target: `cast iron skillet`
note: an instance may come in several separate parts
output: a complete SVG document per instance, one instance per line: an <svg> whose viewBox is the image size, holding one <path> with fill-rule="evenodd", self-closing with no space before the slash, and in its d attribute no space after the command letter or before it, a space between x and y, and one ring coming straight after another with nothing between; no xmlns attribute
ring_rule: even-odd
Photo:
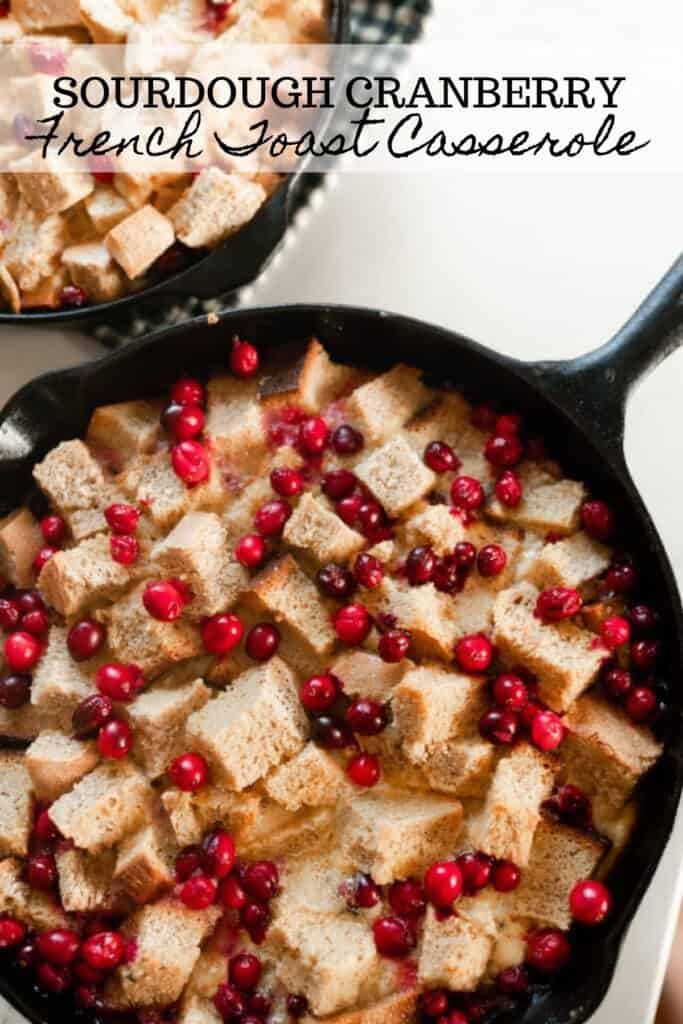
<svg viewBox="0 0 683 1024"><path fill-rule="evenodd" d="M114 301L71 310L19 313L0 313L0 324L25 325L58 324L65 325L106 324L121 323L145 313L152 315L176 302L192 297L206 300L231 293L253 281L278 247L288 226L292 205L305 182L304 173L307 162L302 159L295 172L289 174L245 227L214 250L181 270L152 283L142 291L128 295ZM331 44L341 45L350 42L350 0L329 0L329 37ZM321 118L320 127L324 129L334 112L328 111Z"/></svg>
<svg viewBox="0 0 683 1024"><path fill-rule="evenodd" d="M622 938L636 911L669 838L683 782L683 692L683 615L674 577L657 533L628 473L622 450L625 400L635 381L677 347L670 330L683 322L683 256L623 329L604 347L571 362L524 364L489 350L457 334L407 318L376 311L340 307L300 306L224 313L213 327L204 318L157 333L87 365L46 375L25 386L0 413L0 511L5 512L21 503L30 491L32 465L59 441L83 434L92 409L101 403L161 394L179 374L225 367L229 339L235 334L256 341L265 353L316 334L337 358L382 368L401 359L422 366L432 383L456 385L474 400L497 397L503 408L517 408L534 422L565 469L588 482L593 493L610 501L618 513L623 538L637 560L642 579L642 596L660 609L665 648L658 682L670 685L671 716L665 754L643 786L644 811L634 840L612 875L616 911L604 927L582 934L571 966L548 991L538 993L526 1011L505 1011L501 1020L516 1024L576 1024L587 1020L603 999L613 974ZM0 992L35 1024L59 1024L74 1012L57 999L44 1000L32 990L30 981L7 962L0 971Z"/></svg>

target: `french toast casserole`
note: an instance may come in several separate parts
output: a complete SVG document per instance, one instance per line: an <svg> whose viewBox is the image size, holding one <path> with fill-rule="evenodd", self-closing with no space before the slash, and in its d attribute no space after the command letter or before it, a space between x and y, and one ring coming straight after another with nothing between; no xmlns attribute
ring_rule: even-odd
<svg viewBox="0 0 683 1024"><path fill-rule="evenodd" d="M5 658L0 686L0 735L5 736L0 793L0 944L47 994L71 992L82 1010L188 1024L327 1021L331 1024L466 1024L525 1001L567 965L584 929L601 925L614 909L607 874L630 838L637 816L636 785L661 754L662 697L654 681L659 648L657 611L639 600L637 568L616 544L616 512L548 457L518 411L470 404L456 390L434 389L406 364L378 374L335 363L315 339L284 369L272 366L247 339L226 339L224 372L205 380L180 378L166 397L96 407L84 438L63 441L34 468L36 496L0 522L0 614Z"/></svg>

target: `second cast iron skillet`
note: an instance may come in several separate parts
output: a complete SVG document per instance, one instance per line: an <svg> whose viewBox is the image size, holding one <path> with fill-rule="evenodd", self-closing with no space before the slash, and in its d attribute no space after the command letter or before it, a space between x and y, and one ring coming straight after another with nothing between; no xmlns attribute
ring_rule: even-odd
<svg viewBox="0 0 683 1024"><path fill-rule="evenodd" d="M99 404L163 393L180 374L225 368L230 338L236 334L254 341L266 352L316 335L338 359L381 368L401 360L421 366L433 384L455 385L473 400L497 398L502 408L519 409L544 438L567 472L587 482L593 494L607 499L617 512L622 543L635 556L641 577L639 595L660 610L665 644L657 682L670 688L671 713L664 756L642 785L642 811L634 838L611 877L616 911L604 926L580 935L571 965L547 991L540 992L526 1011L503 1012L505 1024L582 1024L601 1003L612 978L623 936L634 916L669 839L683 782L683 689L683 614L671 567L651 519L629 475L623 452L624 409L627 395L637 380L681 343L670 332L682 322L683 256L621 331L601 349L570 362L525 364L487 349L455 333L407 318L364 309L318 306L287 307L224 313L215 327L203 319L165 330L88 365L46 375L25 386L0 413L0 511L6 512L20 504L31 491L31 467L59 441L83 434L92 410ZM0 992L34 1024L60 1024L74 1014L67 1003L35 993L28 978L7 963L0 965Z"/></svg>

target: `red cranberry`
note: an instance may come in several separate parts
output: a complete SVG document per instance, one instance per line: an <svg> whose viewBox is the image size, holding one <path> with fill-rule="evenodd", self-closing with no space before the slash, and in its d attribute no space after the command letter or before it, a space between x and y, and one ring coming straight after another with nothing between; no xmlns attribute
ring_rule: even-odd
<svg viewBox="0 0 683 1024"><path fill-rule="evenodd" d="M187 752L174 759L170 766L169 773L174 785L183 792L196 792L206 784L209 772L205 759L198 753Z"/></svg>
<svg viewBox="0 0 683 1024"><path fill-rule="evenodd" d="M497 417L494 430L497 435L510 436L516 436L521 432L523 424L522 417L517 414L504 414Z"/></svg>
<svg viewBox="0 0 683 1024"><path fill-rule="evenodd" d="M302 448L308 453L314 455L320 454L326 446L329 435L329 428L322 417L315 416L307 419L302 423L300 430L300 443Z"/></svg>
<svg viewBox="0 0 683 1024"><path fill-rule="evenodd" d="M220 1016L226 1021L242 1021L246 1008L246 1003L242 994L233 986L223 983L219 985L214 997L214 1004Z"/></svg>
<svg viewBox="0 0 683 1024"><path fill-rule="evenodd" d="M519 675L511 672L499 674L493 683L493 699L497 706L512 711L520 711L528 704L528 693L525 683Z"/></svg>
<svg viewBox="0 0 683 1024"><path fill-rule="evenodd" d="M16 962L19 967L24 970L35 968L38 961L38 955L34 939L28 939L22 943L16 954Z"/></svg>
<svg viewBox="0 0 683 1024"><path fill-rule="evenodd" d="M511 470L507 470L502 473L495 486L495 492L496 496L502 505L509 508L516 508L520 504L523 494L523 490L521 482L515 472Z"/></svg>
<svg viewBox="0 0 683 1024"><path fill-rule="evenodd" d="M350 572L341 566L334 564L330 564L321 568L316 576L318 584L325 594L337 600L346 600L352 595L356 587L355 578Z"/></svg>
<svg viewBox="0 0 683 1024"><path fill-rule="evenodd" d="M229 963L229 982L242 991L249 991L253 989L257 986L261 976L262 971L261 962L258 957L251 954L243 953L232 957Z"/></svg>
<svg viewBox="0 0 683 1024"><path fill-rule="evenodd" d="M437 1018L447 1013L449 1003L448 993L442 989L436 989L424 992L420 995L420 1010L426 1017Z"/></svg>
<svg viewBox="0 0 683 1024"><path fill-rule="evenodd" d="M492 436L487 442L484 453L487 460L494 466L508 468L516 465L521 460L523 453L523 447L517 435L506 435L498 434Z"/></svg>
<svg viewBox="0 0 683 1024"><path fill-rule="evenodd" d="M101 624L91 619L85 619L75 624L70 630L67 637L67 644L71 657L78 662L88 660L96 655L102 647L105 641L105 630Z"/></svg>
<svg viewBox="0 0 683 1024"><path fill-rule="evenodd" d="M15 601L7 599L0 599L0 628L6 631L14 630L19 624L21 618L21 614L18 606Z"/></svg>
<svg viewBox="0 0 683 1024"><path fill-rule="evenodd" d="M110 539L110 552L112 560L121 565L130 565L134 564L138 561L140 553L139 544L135 536L114 535Z"/></svg>
<svg viewBox="0 0 683 1024"><path fill-rule="evenodd" d="M187 486L191 487L205 482L210 477L210 463L208 453L202 444L194 439L177 443L171 450L171 459L174 472Z"/></svg>
<svg viewBox="0 0 683 1024"><path fill-rule="evenodd" d="M0 949L7 949L19 945L24 939L26 932L25 926L19 921L10 917L5 917L0 920Z"/></svg>
<svg viewBox="0 0 683 1024"><path fill-rule="evenodd" d="M203 406L205 403L205 391L201 382L193 378L181 378L174 385L171 392L171 400L178 405Z"/></svg>
<svg viewBox="0 0 683 1024"><path fill-rule="evenodd" d="M574 616L581 610L582 604L581 597L577 590L561 587L553 587L540 593L537 600L535 611L536 617L547 623L558 622Z"/></svg>
<svg viewBox="0 0 683 1024"><path fill-rule="evenodd" d="M104 1009L104 1007L96 985L81 984L76 987L74 993L75 1004L81 1009L88 1010Z"/></svg>
<svg viewBox="0 0 683 1024"><path fill-rule="evenodd" d="M456 507L471 511L478 509L483 504L485 497L484 490L480 482L474 478L469 476L459 476L453 482L451 486L451 501Z"/></svg>
<svg viewBox="0 0 683 1024"><path fill-rule="evenodd" d="M45 610L45 605L40 593L36 590L25 590L17 593L14 599L19 611L22 616L38 610Z"/></svg>
<svg viewBox="0 0 683 1024"><path fill-rule="evenodd" d="M592 810L590 801L585 793L577 787L566 783L558 791L553 800L561 818L569 823L587 829L592 826Z"/></svg>
<svg viewBox="0 0 683 1024"><path fill-rule="evenodd" d="M181 405L177 403L171 402L164 410L161 415L161 424L168 433L175 436L175 426L185 406ZM192 406L190 405L186 408L199 408L199 406Z"/></svg>
<svg viewBox="0 0 683 1024"><path fill-rule="evenodd" d="M242 565L248 568L257 568L263 563L266 553L266 546L261 536L257 534L248 534L241 538L238 542L235 549L235 557Z"/></svg>
<svg viewBox="0 0 683 1024"><path fill-rule="evenodd" d="M26 613L22 618L21 623L23 630L37 637L43 637L47 632L49 625L47 614L44 610L37 610Z"/></svg>
<svg viewBox="0 0 683 1024"><path fill-rule="evenodd" d="M384 514L380 505L374 501L362 501L358 509L357 517L360 528L365 535L369 535L380 527L384 519Z"/></svg>
<svg viewBox="0 0 683 1024"><path fill-rule="evenodd" d="M436 907L442 909L450 909L462 893L463 881L462 874L458 865L454 862L441 862L432 865L428 870L425 876L425 890L428 900Z"/></svg>
<svg viewBox="0 0 683 1024"><path fill-rule="evenodd" d="M411 641L410 636L406 631L398 629L392 629L382 635L379 640L378 647L378 652L383 661L390 663L398 663L407 657L410 647Z"/></svg>
<svg viewBox="0 0 683 1024"><path fill-rule="evenodd" d="M572 890L570 896L570 908L573 919L582 925L595 926L604 922L610 912L612 904L611 895L605 885L598 881L586 880L577 883Z"/></svg>
<svg viewBox="0 0 683 1024"><path fill-rule="evenodd" d="M508 995L524 995L529 991L530 985L530 980L527 972L523 965L507 968L499 974L496 980L496 986L499 992Z"/></svg>
<svg viewBox="0 0 683 1024"><path fill-rule="evenodd" d="M498 419L498 415L490 402L484 402L472 408L470 415L471 423L479 429L489 431L493 430Z"/></svg>
<svg viewBox="0 0 683 1024"><path fill-rule="evenodd" d="M253 660L261 662L267 661L277 653L281 639L279 631L274 625L267 623L262 623L254 626L247 635L245 647L247 653Z"/></svg>
<svg viewBox="0 0 683 1024"><path fill-rule="evenodd" d="M97 740L98 749L103 758L118 760L126 756L132 747L133 739L132 731L125 721L113 718L106 723L100 730Z"/></svg>
<svg viewBox="0 0 683 1024"><path fill-rule="evenodd" d="M593 537L599 540L606 540L613 534L615 526L612 510L606 502L598 500L590 500L583 503L581 510L581 518L584 529Z"/></svg>
<svg viewBox="0 0 683 1024"><path fill-rule="evenodd" d="M654 691L646 687L636 687L631 690L626 699L626 711L631 720L637 723L648 723L654 718L657 708L657 699Z"/></svg>
<svg viewBox="0 0 683 1024"><path fill-rule="evenodd" d="M288 1014L296 1019L303 1017L308 1011L309 1006L308 1001L305 996L292 994L287 997L286 1005Z"/></svg>
<svg viewBox="0 0 683 1024"><path fill-rule="evenodd" d="M279 890L279 873L276 865L269 861L260 861L249 864L242 874L241 881L243 888L250 897L260 903L266 903L276 896Z"/></svg>
<svg viewBox="0 0 683 1024"><path fill-rule="evenodd" d="M191 876L200 871L201 865L201 852L199 846L191 846L184 850L177 856L174 867L174 875L177 882L183 882L188 880Z"/></svg>
<svg viewBox="0 0 683 1024"><path fill-rule="evenodd" d="M381 771L379 759L374 755L366 753L361 753L354 756L347 766L347 774L352 783L360 787L369 788L373 787L379 782Z"/></svg>
<svg viewBox="0 0 683 1024"><path fill-rule="evenodd" d="M354 732L360 735L370 736L377 735L387 726L386 708L381 703L367 699L359 699L350 705L346 712L345 717L347 723Z"/></svg>
<svg viewBox="0 0 683 1024"><path fill-rule="evenodd" d="M466 894L471 895L487 886L491 878L493 863L493 859L482 853L470 853L461 854L456 860L462 876L463 889Z"/></svg>
<svg viewBox="0 0 683 1024"><path fill-rule="evenodd" d="M80 942L78 934L74 931L67 929L54 929L38 935L36 942L36 947L39 955L50 964L57 966L64 966L73 962L79 950Z"/></svg>
<svg viewBox="0 0 683 1024"><path fill-rule="evenodd" d="M436 566L436 557L432 549L427 546L421 546L412 549L408 556L406 563L406 573L409 581L412 586L416 586L424 584L432 580Z"/></svg>
<svg viewBox="0 0 683 1024"><path fill-rule="evenodd" d="M377 951L380 956L395 958L405 957L415 947L416 939L414 932L409 923L402 918L395 916L380 918L373 923L373 935Z"/></svg>
<svg viewBox="0 0 683 1024"><path fill-rule="evenodd" d="M177 414L166 415L165 422L175 441L181 443L196 439L203 432L205 425L205 416L201 407L194 405L185 405L180 407Z"/></svg>
<svg viewBox="0 0 683 1024"><path fill-rule="evenodd" d="M414 916L422 914L426 908L425 892L421 884L414 880L410 880L394 882L389 889L388 900L392 911L399 916Z"/></svg>
<svg viewBox="0 0 683 1024"><path fill-rule="evenodd" d="M493 872L493 886L496 891L504 893L510 892L514 890L519 886L521 879L521 871L513 862L506 860L498 862L495 866Z"/></svg>
<svg viewBox="0 0 683 1024"><path fill-rule="evenodd" d="M455 546L453 555L460 570L466 573L474 566L477 554L475 546L469 542L460 542Z"/></svg>
<svg viewBox="0 0 683 1024"><path fill-rule="evenodd" d="M617 616L613 616L603 621L600 629L602 640L608 648L613 649L623 645L629 642L631 630L629 622L624 618Z"/></svg>
<svg viewBox="0 0 683 1024"><path fill-rule="evenodd" d="M632 687L632 679L631 675L627 670L616 667L609 667L603 674L602 679L603 685L608 695L616 700L620 700L627 696Z"/></svg>
<svg viewBox="0 0 683 1024"><path fill-rule="evenodd" d="M340 609L334 617L333 624L338 637L342 643L350 646L362 644L369 634L372 623L366 608L360 604L351 604Z"/></svg>
<svg viewBox="0 0 683 1024"><path fill-rule="evenodd" d="M269 1014L272 1006L272 1001L266 994L257 992L252 994L249 999L249 1010L258 1017L258 1024L262 1024Z"/></svg>
<svg viewBox="0 0 683 1024"><path fill-rule="evenodd" d="M70 989L72 984L72 974L68 966L56 966L47 962L39 964L36 970L36 979L39 987L44 991L53 994L62 994Z"/></svg>
<svg viewBox="0 0 683 1024"><path fill-rule="evenodd" d="M381 564L378 559L367 553L362 553L357 557L354 567L355 576L360 585L370 589L374 589L382 583L383 577L383 569Z"/></svg>
<svg viewBox="0 0 683 1024"><path fill-rule="evenodd" d="M41 890L48 890L52 889L56 886L58 878L56 864L52 854L39 854L34 856L29 857L26 870L26 876L29 886L34 889Z"/></svg>
<svg viewBox="0 0 683 1024"><path fill-rule="evenodd" d="M181 616L184 605L183 597L177 587L170 580L150 583L145 587L143 594L143 605L150 616L159 621L166 622L174 622Z"/></svg>
<svg viewBox="0 0 683 1024"><path fill-rule="evenodd" d="M531 740L537 748L547 752L557 749L561 744L564 738L565 732L562 721L557 715L550 711L543 710L538 712L533 719L531 726Z"/></svg>
<svg viewBox="0 0 683 1024"><path fill-rule="evenodd" d="M256 902L248 902L240 911L240 922L248 933L252 941L257 944L261 944L265 939L270 919L268 908Z"/></svg>
<svg viewBox="0 0 683 1024"><path fill-rule="evenodd" d="M344 721L336 720L326 714L315 718L312 724L312 737L317 744L326 749L340 749L357 745L351 730Z"/></svg>
<svg viewBox="0 0 683 1024"><path fill-rule="evenodd" d="M41 521L40 526L43 537L47 544L53 547L58 547L63 541L66 535L66 524L63 518L58 515L47 515Z"/></svg>
<svg viewBox="0 0 683 1024"><path fill-rule="evenodd" d="M347 424L342 424L333 432L331 443L335 452L340 455L346 455L355 454L362 450L364 443L364 437L359 431Z"/></svg>
<svg viewBox="0 0 683 1024"><path fill-rule="evenodd" d="M10 634L5 640L4 651L6 661L9 667L13 672L22 673L29 671L36 665L42 654L42 645L36 637L27 632L19 631Z"/></svg>
<svg viewBox="0 0 683 1024"><path fill-rule="evenodd" d="M631 645L630 652L631 659L636 668L642 671L646 671L654 667L658 656L659 646L656 641L648 640L638 640Z"/></svg>
<svg viewBox="0 0 683 1024"><path fill-rule="evenodd" d="M471 634L460 639L456 645L455 654L456 660L459 666L464 672L475 673L485 672L489 667L493 658L493 646L487 637L482 634Z"/></svg>
<svg viewBox="0 0 683 1024"><path fill-rule="evenodd" d="M379 903L381 896L379 888L372 880L369 876L362 874L356 877L355 883L347 898L347 904L350 909L370 909L374 907Z"/></svg>
<svg viewBox="0 0 683 1024"><path fill-rule="evenodd" d="M343 498L336 503L335 510L338 516L349 526L353 526L357 521L360 508L364 505L364 501L361 495L357 494L353 494Z"/></svg>
<svg viewBox="0 0 683 1024"><path fill-rule="evenodd" d="M39 575L44 567L52 558L56 554L58 549L51 547L42 547L34 559L33 565L35 572Z"/></svg>
<svg viewBox="0 0 683 1024"><path fill-rule="evenodd" d="M214 903L217 892L217 885L215 881L205 875L194 875L183 884L180 894L181 901L188 909L199 911L207 908Z"/></svg>
<svg viewBox="0 0 683 1024"><path fill-rule="evenodd" d="M515 742L519 728L519 717L514 711L495 708L483 713L479 723L479 731L482 737L498 745L510 745Z"/></svg>
<svg viewBox="0 0 683 1024"><path fill-rule="evenodd" d="M330 471L325 474L322 480L322 489L325 494L330 500L335 501L348 497L354 490L357 484L357 478L354 473L346 469L336 469Z"/></svg>
<svg viewBox="0 0 683 1024"><path fill-rule="evenodd" d="M230 367L235 376L242 378L247 378L251 377L258 371L259 365L259 357L257 349L251 343L234 337L230 357Z"/></svg>
<svg viewBox="0 0 683 1024"><path fill-rule="evenodd" d="M333 676L329 674L325 674L311 677L302 683L300 694L301 702L308 711L315 713L325 711L332 707L338 695L338 686Z"/></svg>
<svg viewBox="0 0 683 1024"><path fill-rule="evenodd" d="M224 656L234 649L241 641L243 634L243 624L237 615L230 613L223 613L212 617L205 621L202 627L202 639L205 649L210 653L217 656Z"/></svg>
<svg viewBox="0 0 683 1024"><path fill-rule="evenodd" d="M221 881L219 889L219 900L225 908L235 910L239 910L247 904L248 900L247 896L240 884L239 880L233 875L231 875Z"/></svg>
<svg viewBox="0 0 683 1024"><path fill-rule="evenodd" d="M507 561L507 555L504 548L497 544L490 544L481 548L477 557L477 567L480 574L485 577L493 577L499 575L505 568Z"/></svg>
<svg viewBox="0 0 683 1024"><path fill-rule="evenodd" d="M90 966L98 970L110 970L118 966L125 959L125 943L121 933L114 931L103 931L90 936L82 946L81 955Z"/></svg>
<svg viewBox="0 0 683 1024"><path fill-rule="evenodd" d="M258 509L254 518L255 529L263 536L277 536L281 534L292 513L292 507L283 499L278 499L267 502Z"/></svg>
<svg viewBox="0 0 683 1024"><path fill-rule="evenodd" d="M224 830L217 829L206 836L202 842L201 849L201 860L204 871L219 880L229 875L235 865L235 847L234 842L230 834Z"/></svg>
<svg viewBox="0 0 683 1024"><path fill-rule="evenodd" d="M111 699L103 695L95 694L80 702L73 713L72 722L74 731L77 736L85 737L93 733L109 721L113 713L113 707Z"/></svg>
<svg viewBox="0 0 683 1024"><path fill-rule="evenodd" d="M304 488L304 482L300 473L294 469L289 467L278 467L271 472L270 479L271 486L276 493L283 497L295 497L301 494Z"/></svg>
<svg viewBox="0 0 683 1024"><path fill-rule="evenodd" d="M60 308L67 309L76 309L81 308L88 304L89 300L88 294L83 288L73 285L66 285L60 290L59 299Z"/></svg>
<svg viewBox="0 0 683 1024"><path fill-rule="evenodd" d="M533 931L527 938L526 962L536 970L544 974L557 972L565 966L569 960L571 953L571 948L565 933L557 929L547 928Z"/></svg>
<svg viewBox="0 0 683 1024"><path fill-rule="evenodd" d="M658 616L656 612L648 606L640 604L631 608L629 612L629 617L633 631L638 635L646 635L652 633L656 628L658 624Z"/></svg>
<svg viewBox="0 0 683 1024"><path fill-rule="evenodd" d="M424 452L424 462L432 471L438 474L442 474L448 472L456 472L460 466L460 461L451 447L444 442L438 441L434 441L427 445Z"/></svg>
<svg viewBox="0 0 683 1024"><path fill-rule="evenodd" d="M630 562L625 561L614 564L609 570L605 578L605 587L607 591L617 593L626 593L630 591L635 587L637 576L635 568Z"/></svg>
<svg viewBox="0 0 683 1024"><path fill-rule="evenodd" d="M464 575L459 568L455 556L452 555L437 559L432 581L436 589L442 593L455 594L461 590L464 583Z"/></svg>
<svg viewBox="0 0 683 1024"><path fill-rule="evenodd" d="M29 676L14 674L0 677L0 706L12 710L17 709L27 704L30 700L31 688L31 679Z"/></svg>
<svg viewBox="0 0 683 1024"><path fill-rule="evenodd" d="M126 535L134 534L137 530L141 513L138 509L131 505L122 503L116 503L109 506L105 512L105 518L110 528L114 533Z"/></svg>

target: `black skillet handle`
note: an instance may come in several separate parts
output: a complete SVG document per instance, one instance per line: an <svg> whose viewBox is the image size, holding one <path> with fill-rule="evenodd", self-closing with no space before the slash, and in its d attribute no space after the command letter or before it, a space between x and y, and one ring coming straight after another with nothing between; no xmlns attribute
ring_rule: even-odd
<svg viewBox="0 0 683 1024"><path fill-rule="evenodd" d="M568 362L549 362L533 364L532 371L542 387L553 392L560 403L577 417L614 457L621 454L623 443L625 408L628 395L637 383L683 343L683 253L627 322L611 340L596 350Z"/></svg>

